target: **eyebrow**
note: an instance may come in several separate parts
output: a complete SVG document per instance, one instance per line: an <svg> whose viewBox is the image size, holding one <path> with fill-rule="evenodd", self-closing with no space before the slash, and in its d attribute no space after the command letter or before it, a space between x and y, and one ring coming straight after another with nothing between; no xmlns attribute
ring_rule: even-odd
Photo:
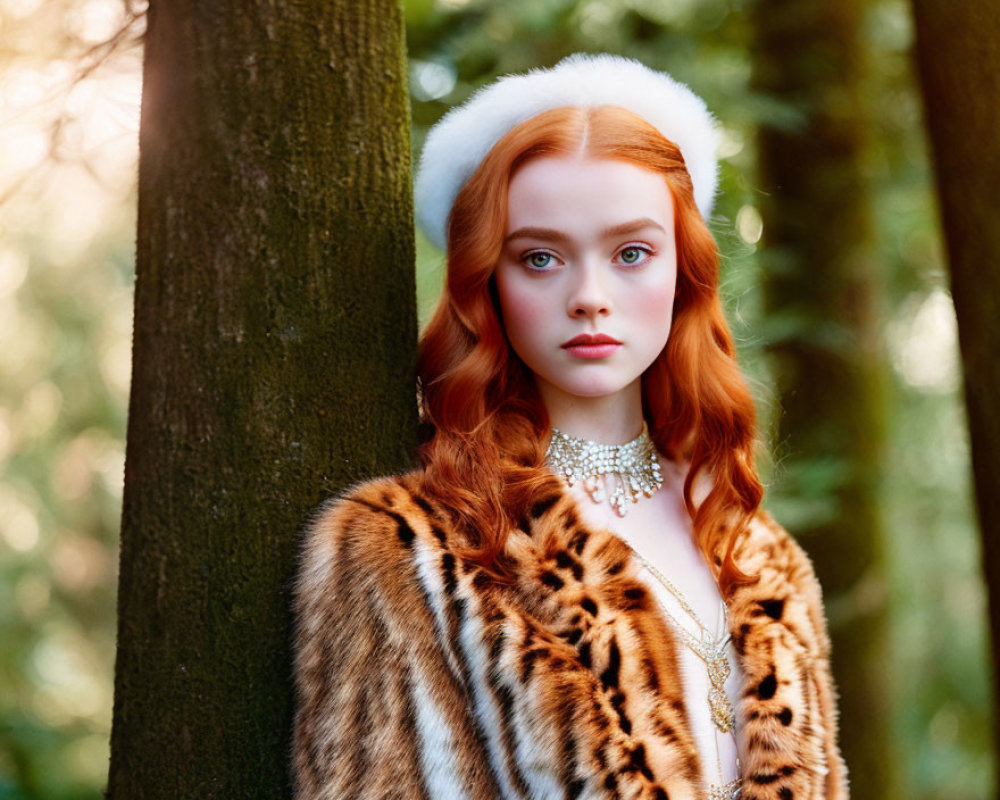
<svg viewBox="0 0 1000 800"><path fill-rule="evenodd" d="M666 234L666 230L661 224L650 218L645 217L608 227L600 232L599 237L603 239L619 236L635 232L639 230L652 227ZM534 238L560 242L565 242L570 238L567 234L554 229L538 227L522 227L508 235L504 240L505 244L515 239L522 238Z"/></svg>

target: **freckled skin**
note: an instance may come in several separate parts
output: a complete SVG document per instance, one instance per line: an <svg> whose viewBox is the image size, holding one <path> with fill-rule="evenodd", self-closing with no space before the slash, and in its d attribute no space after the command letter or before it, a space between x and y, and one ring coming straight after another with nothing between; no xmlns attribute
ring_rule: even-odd
<svg viewBox="0 0 1000 800"><path fill-rule="evenodd" d="M560 417L560 409L591 400L611 401L617 408L638 407L640 377L665 346L669 335L676 284L676 260L673 203L664 177L624 161L554 155L530 161L515 174L509 186L507 237L527 228L548 230L506 240L495 274L503 321L512 348L534 373L544 402L553 418ZM622 343L608 356L586 360L561 346L580 333L605 333ZM639 221L633 228L608 235L609 228Z"/></svg>

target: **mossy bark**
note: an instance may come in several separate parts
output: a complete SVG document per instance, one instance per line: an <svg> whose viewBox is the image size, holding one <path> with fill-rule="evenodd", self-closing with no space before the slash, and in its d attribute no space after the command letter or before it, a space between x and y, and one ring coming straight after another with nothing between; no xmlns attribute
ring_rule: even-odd
<svg viewBox="0 0 1000 800"><path fill-rule="evenodd" d="M119 597L119 635L108 797L118 800L145 798L273 798L290 796L288 758L292 711L289 597L300 525L317 502L358 479L407 466L415 440L415 316L408 107L402 12L396 0L304 0L294 3L151 0L148 11L141 127L133 382L129 411Z"/></svg>
<svg viewBox="0 0 1000 800"><path fill-rule="evenodd" d="M898 796L899 774L891 738L888 603L879 494L885 467L886 364L879 328L884 315L881 273L876 255L868 169L871 124L863 91L868 61L863 43L864 0L776 0L755 3L755 87L783 105L782 125L774 121L761 127L758 142L764 250L766 312L782 410L777 426L777 451L782 468L775 491L792 499L802 513L788 523L813 558L825 594L833 644L833 668L841 696L841 747L854 780L851 797L861 800Z"/></svg>
<svg viewBox="0 0 1000 800"><path fill-rule="evenodd" d="M957 4L933 0L912 0L916 32L916 55L936 173L936 181L949 263L951 291L957 318L977 505L982 537L984 568L989 594L989 611L994 664L1000 652L1000 261L1000 77L1000 15L993 0L965 0ZM1000 719L1000 671L994 668L995 719ZM1000 743L1000 731L994 733Z"/></svg>

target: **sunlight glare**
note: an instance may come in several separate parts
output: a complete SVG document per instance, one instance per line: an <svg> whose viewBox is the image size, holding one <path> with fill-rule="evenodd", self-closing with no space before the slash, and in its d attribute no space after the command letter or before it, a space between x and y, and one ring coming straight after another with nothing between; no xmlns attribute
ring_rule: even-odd
<svg viewBox="0 0 1000 800"><path fill-rule="evenodd" d="M91 538L61 531L52 549L50 562L55 580L61 589L74 593L81 593L91 590L105 580L109 580L111 573L109 558L104 549L98 542Z"/></svg>
<svg viewBox="0 0 1000 800"><path fill-rule="evenodd" d="M34 125L23 124L15 126L8 126L4 133L5 146L0 158L0 174L15 176L20 176L40 166L50 154L50 135Z"/></svg>
<svg viewBox="0 0 1000 800"><path fill-rule="evenodd" d="M908 304L909 310L904 319L891 325L889 329L889 339L894 367L904 380L913 387L930 393L945 393L953 391L957 386L960 379L960 368L957 349L957 323L951 299L947 292L939 288L933 291L917 305L912 301Z"/></svg>
<svg viewBox="0 0 1000 800"><path fill-rule="evenodd" d="M736 222L736 228L741 238L748 244L755 244L759 242L762 236L763 228L763 223L762 218L758 210L754 207L750 205L743 205L737 213Z"/></svg>
<svg viewBox="0 0 1000 800"><path fill-rule="evenodd" d="M43 0L0 0L0 7L6 13L15 18L22 17L26 17L37 11L41 6Z"/></svg>
<svg viewBox="0 0 1000 800"><path fill-rule="evenodd" d="M729 128L722 127L720 130L720 140L717 153L718 158L723 159L728 159L740 153L744 148L745 144L743 134L739 131Z"/></svg>
<svg viewBox="0 0 1000 800"><path fill-rule="evenodd" d="M108 40L121 26L125 20L124 13L124 4L105 0L90 0L78 7L70 9L65 16L65 24L68 30L81 39L91 43L98 43Z"/></svg>
<svg viewBox="0 0 1000 800"><path fill-rule="evenodd" d="M46 77L42 71L37 69L20 67L10 67L0 82L0 96L3 100L5 112L4 116L10 116L15 112L21 111L39 103L46 96Z"/></svg>
<svg viewBox="0 0 1000 800"><path fill-rule="evenodd" d="M32 510L22 503L17 503L6 517L2 529L2 535L4 540L11 549L21 553L27 553L36 547L40 538L40 530L37 518Z"/></svg>
<svg viewBox="0 0 1000 800"><path fill-rule="evenodd" d="M65 629L59 629L38 643L32 655L32 665L44 683L43 687L36 693L36 700L43 705L37 710L51 718L60 719L64 724L76 719L94 717L104 711L107 698L107 693L100 679L93 672L91 646L81 637Z"/></svg>
<svg viewBox="0 0 1000 800"><path fill-rule="evenodd" d="M80 246L92 239L95 230L99 229L109 207L116 201L106 193L101 191L93 176L80 166L73 164L58 167L44 199L51 212L49 252L53 261L58 262L72 259L79 254Z"/></svg>

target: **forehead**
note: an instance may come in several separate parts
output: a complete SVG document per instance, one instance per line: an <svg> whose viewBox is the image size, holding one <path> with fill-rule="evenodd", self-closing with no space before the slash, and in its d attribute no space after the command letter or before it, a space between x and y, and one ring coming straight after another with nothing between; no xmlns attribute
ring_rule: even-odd
<svg viewBox="0 0 1000 800"><path fill-rule="evenodd" d="M573 156L545 156L530 161L520 167L510 180L507 198L507 233L523 225L546 225L571 231L596 225L605 227L641 217L649 217L669 229L673 219L673 206L665 176L626 161Z"/></svg>

